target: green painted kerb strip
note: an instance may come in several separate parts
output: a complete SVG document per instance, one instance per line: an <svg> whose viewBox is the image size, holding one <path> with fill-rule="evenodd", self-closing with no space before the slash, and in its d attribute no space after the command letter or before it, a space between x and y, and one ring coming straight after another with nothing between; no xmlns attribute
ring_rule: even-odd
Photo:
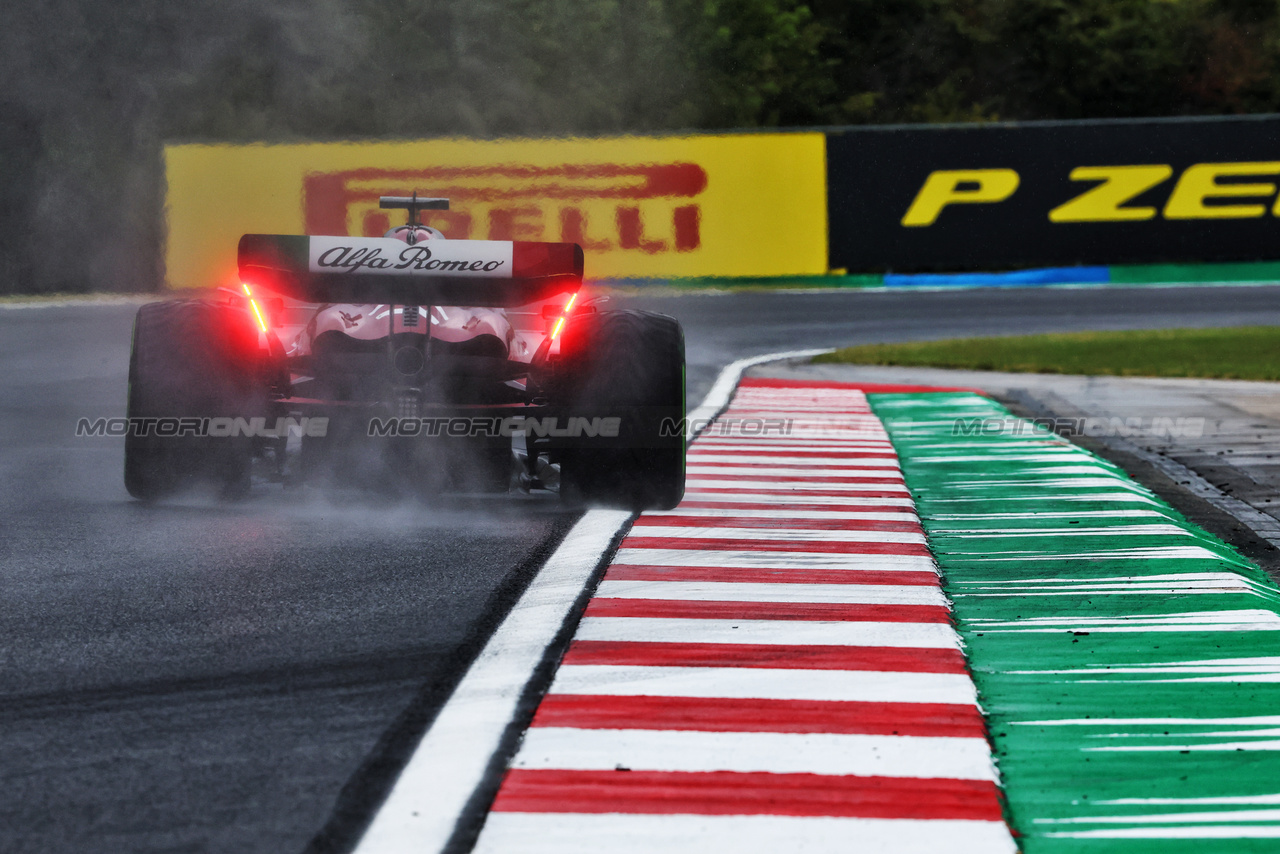
<svg viewBox="0 0 1280 854"><path fill-rule="evenodd" d="M1140 284L1182 283L1271 282L1280 281L1280 262L1262 262L1213 263L1193 264L1112 265L1109 270L1111 284Z"/></svg>
<svg viewBox="0 0 1280 854"><path fill-rule="evenodd" d="M1255 567L1110 464L975 394L870 395L874 411L886 423L941 570L988 721L1013 825L1025 852L1236 852L1280 850L1280 589Z"/></svg>

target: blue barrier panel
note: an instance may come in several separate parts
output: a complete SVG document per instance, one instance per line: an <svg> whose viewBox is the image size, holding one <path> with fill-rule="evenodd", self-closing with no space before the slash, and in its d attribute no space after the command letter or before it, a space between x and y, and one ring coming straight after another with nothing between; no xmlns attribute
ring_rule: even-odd
<svg viewBox="0 0 1280 854"><path fill-rule="evenodd" d="M1110 268L1103 266L1045 268L993 273L917 274L885 274L883 284L887 287L1009 286L1023 287L1037 285L1064 284L1106 284L1110 282Z"/></svg>

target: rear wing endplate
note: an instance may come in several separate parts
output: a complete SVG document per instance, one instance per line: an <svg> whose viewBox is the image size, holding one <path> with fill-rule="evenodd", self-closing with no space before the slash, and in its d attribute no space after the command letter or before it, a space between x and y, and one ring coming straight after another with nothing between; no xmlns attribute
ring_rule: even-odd
<svg viewBox="0 0 1280 854"><path fill-rule="evenodd" d="M240 240L238 253L239 271L242 282L306 302L514 306L537 302L581 287L584 267L583 251L577 244L515 241L429 240L412 245L390 238L245 234Z"/></svg>

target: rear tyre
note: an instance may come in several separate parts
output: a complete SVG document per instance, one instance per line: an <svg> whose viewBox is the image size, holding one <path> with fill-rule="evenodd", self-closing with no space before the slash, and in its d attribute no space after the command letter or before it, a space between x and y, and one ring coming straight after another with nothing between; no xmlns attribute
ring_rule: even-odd
<svg viewBox="0 0 1280 854"><path fill-rule="evenodd" d="M683 332L676 318L654 313L628 310L585 314L572 318L564 332L557 369L561 399L568 417L620 418L617 437L579 437L559 453L562 499L571 504L604 506L635 510L670 509L682 500L685 480L685 440L683 430L685 395L685 357Z"/></svg>
<svg viewBox="0 0 1280 854"><path fill-rule="evenodd" d="M266 417L267 393L256 327L245 312L204 300L177 300L143 305L136 315L129 372L128 415L131 419L155 419L144 436L134 420L125 439L124 479L127 491L136 499L155 500L195 487L212 487L221 498L239 497L248 492L254 440L249 436L219 437L204 436L182 424L204 423L204 419ZM178 435L170 435L177 419Z"/></svg>

